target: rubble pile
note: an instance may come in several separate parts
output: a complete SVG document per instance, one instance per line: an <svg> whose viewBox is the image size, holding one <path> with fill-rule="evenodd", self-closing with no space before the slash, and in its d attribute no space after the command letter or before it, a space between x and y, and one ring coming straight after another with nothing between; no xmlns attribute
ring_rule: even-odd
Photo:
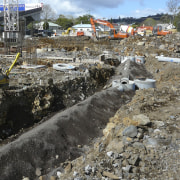
<svg viewBox="0 0 180 180"><path fill-rule="evenodd" d="M96 143L89 150L87 153L71 162L64 162L61 166L61 175L59 179L108 179L106 180L115 179L178 179L180 163L179 154L180 149L179 146L180 141L179 138L179 133L180 118L179 107L180 103L179 100L180 90L172 87L171 89L166 88L166 90L160 89L152 89L136 91L136 94L130 103L120 108L117 112L114 117L112 117L104 130L103 129L104 136L96 141ZM58 174L54 174L56 178Z"/></svg>
<svg viewBox="0 0 180 180"><path fill-rule="evenodd" d="M92 78L89 82L91 86L89 96L96 91L91 91L94 87L97 91L99 83L104 86L104 91L99 93L107 92L106 96L98 96L96 93L90 101L91 105L84 104L73 106L71 111L75 114L67 113L71 115L69 124L63 125L67 120L62 121L62 124L55 122L55 129L49 132L48 128L40 126L40 129L45 129L46 133L43 131L34 141L42 152L42 157L39 153L35 156L40 162L33 161L32 156L23 160L19 157L14 157L14 163L17 158L28 167L23 169L23 176L17 168L18 176L25 180L57 180L103 180L121 179L126 180L135 179L158 179L179 179L180 169L180 141L179 137L180 133L180 64L171 62L160 62L154 57L159 56L180 57L179 45L180 34L176 33L163 37L144 37L134 36L120 41L104 40L96 43L91 40L84 40L90 43L84 43L85 46L91 49L91 53L95 56L103 54L103 51L110 51L119 59L129 56L141 56L145 57L145 64L138 64L129 60L120 64L117 68L113 67L110 72L100 68L103 71L97 71L99 65L96 65L94 73L88 68ZM123 78L123 76L132 80L139 78L154 78L156 81L156 88L142 89L136 89L135 94L130 95L133 91L120 92L119 99L115 96L110 95L109 92L114 93L110 87L113 80ZM70 105L76 104L78 101L69 102L75 99L77 94L73 94L73 87L78 86L82 83L78 81L75 84L71 81L64 86L65 94L59 93L66 96L68 100L66 103ZM42 105L40 99L45 100L44 106L48 106L57 91L48 91L51 89L47 89L46 93L39 93L34 100L37 107L33 109L38 109L38 105ZM78 114L82 119L78 118L76 119L82 126L85 134L74 133L75 126L73 117ZM105 111L108 115L108 121L106 118L106 127L97 121L106 116ZM97 136L91 136L88 133L92 124L94 128L92 131L97 130ZM69 157L65 155L64 151L56 150L57 146L63 146L64 150L68 152ZM50 87L57 80L57 76L51 76ZM85 135L90 137L86 143L82 143L80 139L84 139ZM13 171L13 166L10 166L11 172L10 176L16 176L16 172ZM83 115L83 109L89 106L88 114ZM78 97L81 97L83 101L88 96L83 96L82 93L78 93ZM117 109L114 109L114 103L121 101ZM87 57L92 57L86 51L81 51ZM56 130L60 136L61 142L56 138ZM22 148L22 152L26 155L27 149ZM109 117L108 112L111 111L115 112ZM62 118L70 117L66 114L63 114ZM8 170L3 176L8 178ZM93 118L94 113L100 119ZM41 144L38 138L44 138ZM90 86L83 86L85 91ZM48 40L45 45L51 45ZM58 114L54 117L57 121ZM70 146L63 145L64 142ZM60 41L58 38L53 41ZM84 124L80 122L83 119ZM10 160L13 157L8 156ZM56 128L57 124L60 129ZM68 47L72 48L72 44ZM106 86L103 82L107 82ZM94 80L97 83L93 84ZM55 143L52 146L51 142ZM2 156L3 161L5 156ZM98 124L96 128L96 121ZM79 139L75 138L77 135ZM56 42L52 42L57 45ZM71 55L67 53L67 56ZM79 110L75 109L79 107ZM112 97L114 98L111 102Z"/></svg>
<svg viewBox="0 0 180 180"><path fill-rule="evenodd" d="M180 95L180 67L178 63L164 62L158 62L154 55L158 53L165 55L175 57L179 57L178 46L178 38L176 39L172 39L170 46L174 46L174 49L166 48L168 49L162 51L159 47L156 51L151 50L143 54L143 47L141 56L142 55L146 54L146 61L145 65L147 70L152 73L153 77L157 80L156 84L157 88L153 89L137 90L135 95L130 103L121 107L114 116L110 120L103 132L104 136L98 139L90 145L86 152L80 157L72 161L68 161L61 163L61 165L52 172L47 175L42 176L39 178L46 179L50 178L71 180L100 179L110 180L113 179L158 179L179 179L180 170L180 142L179 138L180 132L179 128L180 124L180 115L179 111L180 103L179 99ZM162 46L167 37L160 37L159 46Z"/></svg>

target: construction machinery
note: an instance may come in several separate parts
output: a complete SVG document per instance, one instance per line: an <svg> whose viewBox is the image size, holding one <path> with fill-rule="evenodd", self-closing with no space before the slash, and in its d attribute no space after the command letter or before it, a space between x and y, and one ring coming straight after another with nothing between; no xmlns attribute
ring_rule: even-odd
<svg viewBox="0 0 180 180"><path fill-rule="evenodd" d="M150 31L149 34L152 34L153 28L152 26L146 26L142 25L144 26L137 27L135 31L134 29L134 34L136 34L142 36L146 35L147 31Z"/></svg>
<svg viewBox="0 0 180 180"><path fill-rule="evenodd" d="M93 35L93 36L97 38L96 29L95 24L98 23L96 24L101 24L109 27L110 28L110 32L109 37L111 39L119 39L128 38L129 36L130 35L126 32L116 32L116 30L113 25L109 22L105 20L96 19L98 20L96 20L92 18L90 18L90 22L94 32Z"/></svg>
<svg viewBox="0 0 180 180"><path fill-rule="evenodd" d="M69 27L66 32L62 32L62 35L69 35L70 31L74 31L72 32L75 33L75 29L74 29L70 27Z"/></svg>
<svg viewBox="0 0 180 180"><path fill-rule="evenodd" d="M84 36L84 32L82 31L78 31L77 34L77 36Z"/></svg>
<svg viewBox="0 0 180 180"><path fill-rule="evenodd" d="M163 26L154 26L153 31L153 35L162 36L166 36L168 34L172 34L172 32L167 30L163 30L162 27Z"/></svg>
<svg viewBox="0 0 180 180"><path fill-rule="evenodd" d="M9 69L4 72L0 67L0 87L7 87L9 84L9 76L10 72L17 61L20 56L20 53L17 53L15 60L14 60Z"/></svg>
<svg viewBox="0 0 180 180"><path fill-rule="evenodd" d="M163 30L162 27L163 26L153 26L155 27L149 26L140 26L139 28L138 26L134 32L134 34L140 35L142 36L146 35L146 34L148 30L152 32L151 34L154 35L160 36L164 36L168 34L171 34L172 32L167 30Z"/></svg>

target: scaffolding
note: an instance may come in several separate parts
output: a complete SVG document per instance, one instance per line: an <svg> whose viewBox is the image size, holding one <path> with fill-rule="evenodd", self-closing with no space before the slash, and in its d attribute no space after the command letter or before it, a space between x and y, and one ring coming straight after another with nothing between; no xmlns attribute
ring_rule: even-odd
<svg viewBox="0 0 180 180"><path fill-rule="evenodd" d="M22 44L21 40L22 40L20 31L19 18L18 0L5 0L3 1L4 9L4 50L5 54L9 54L13 51L12 50L14 46L16 52L18 51L22 52L18 49L21 49L21 44Z"/></svg>

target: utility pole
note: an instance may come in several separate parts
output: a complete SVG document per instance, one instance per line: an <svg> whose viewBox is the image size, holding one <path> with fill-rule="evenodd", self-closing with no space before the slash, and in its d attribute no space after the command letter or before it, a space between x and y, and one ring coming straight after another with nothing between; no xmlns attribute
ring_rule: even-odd
<svg viewBox="0 0 180 180"><path fill-rule="evenodd" d="M10 54L10 49L12 45L16 45L16 47L19 43L20 38L19 27L19 15L18 0L3 0L4 10L4 46L5 54Z"/></svg>

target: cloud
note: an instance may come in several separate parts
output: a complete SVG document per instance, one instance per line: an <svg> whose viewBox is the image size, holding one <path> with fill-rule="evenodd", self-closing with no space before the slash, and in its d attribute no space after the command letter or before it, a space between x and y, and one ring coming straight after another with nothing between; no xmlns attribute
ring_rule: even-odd
<svg viewBox="0 0 180 180"><path fill-rule="evenodd" d="M37 3L42 2L45 4L49 4L56 13L58 15L62 14L67 15L71 15L77 17L77 16L81 16L85 14L89 14L89 13L95 17L102 16L106 17L111 16L119 16L119 8L124 4L128 4L130 7L132 2L137 4L143 7L142 11L138 9L131 12L129 11L132 11L128 9L128 14L124 14L124 16L130 16L135 17L146 16L151 14L155 14L164 11L159 11L151 9L144 9L145 7L145 0L19 0L19 2L28 3Z"/></svg>

